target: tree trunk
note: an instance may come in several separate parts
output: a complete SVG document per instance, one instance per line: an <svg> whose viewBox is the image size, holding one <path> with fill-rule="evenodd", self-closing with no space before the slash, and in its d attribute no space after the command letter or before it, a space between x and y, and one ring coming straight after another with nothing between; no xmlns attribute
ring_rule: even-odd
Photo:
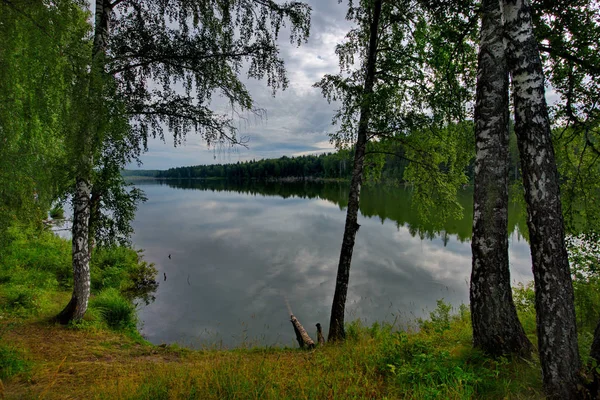
<svg viewBox="0 0 600 400"><path fill-rule="evenodd" d="M496 0L484 0L479 57L475 117L476 154L474 184L474 205L472 247L472 270L470 290L470 302L474 345L491 355L516 354L528 357L533 348L520 323L512 297L508 253L508 236L507 232L508 216L509 130L508 78L500 3Z"/></svg>
<svg viewBox="0 0 600 400"><path fill-rule="evenodd" d="M92 53L92 67L90 72L87 107L92 111L78 138L78 156L76 188L73 204L74 211L72 233L72 262L74 281L72 297L69 303L56 317L59 322L65 324L72 320L80 320L86 314L90 291L90 267L89 234L91 186L91 173L93 169L94 137L101 115L94 114L93 110L99 110L98 104L102 102L102 96L104 77L104 60L112 10L112 6L109 0L95 0L95 32Z"/></svg>
<svg viewBox="0 0 600 400"><path fill-rule="evenodd" d="M74 282L72 297L67 306L58 314L57 318L58 322L65 324L72 320L80 320L84 316L87 309L88 301L90 293L90 275L89 262L88 239L88 226L90 214L90 209L89 204L90 200L91 188L88 180L82 178L78 178L76 184L76 190L73 202L74 210L72 232L72 262Z"/></svg>
<svg viewBox="0 0 600 400"><path fill-rule="evenodd" d="M362 181L364 160L367 142L367 134L370 115L369 97L373 92L376 62L378 26L381 12L382 0L374 0L373 15L370 27L370 34L368 56L365 68L365 80L356 142L354 160L345 227L337 273L336 284L332 307L328 340L333 342L345 339L344 320L345 306L348 287L350 267L355 239L359 226L357 222L359 207L359 199Z"/></svg>
<svg viewBox="0 0 600 400"><path fill-rule="evenodd" d="M95 237L96 233L96 229L98 224L100 220L101 214L100 202L101 196L98 191L98 187L99 186L95 185L91 193L90 204L90 216L88 224L89 227L88 232L89 232L88 249L90 259L91 259L92 253L96 245Z"/></svg>
<svg viewBox="0 0 600 400"><path fill-rule="evenodd" d="M503 0L506 33L508 37L508 62L512 79L515 114L515 131L517 136L528 215L527 219L535 284L535 298L537 317L537 330L544 388L550 398L572 399L580 398L579 385L580 360L578 350L573 289L564 238L564 225L561 207L558 175L551 138L551 133L545 94L543 70L531 20L529 0Z"/></svg>

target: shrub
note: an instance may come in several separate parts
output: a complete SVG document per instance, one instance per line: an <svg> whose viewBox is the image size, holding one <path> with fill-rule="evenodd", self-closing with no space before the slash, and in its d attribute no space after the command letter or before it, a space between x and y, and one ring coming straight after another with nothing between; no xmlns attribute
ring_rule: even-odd
<svg viewBox="0 0 600 400"><path fill-rule="evenodd" d="M11 310L15 311L30 310L36 309L38 304L39 294L38 290L19 285L5 288L2 293L2 305L5 310Z"/></svg>
<svg viewBox="0 0 600 400"><path fill-rule="evenodd" d="M102 319L110 328L118 330L129 329L135 329L136 325L136 316L135 309L131 302L124 298L116 288L107 288L100 292L90 303L90 307L97 309Z"/></svg>
<svg viewBox="0 0 600 400"><path fill-rule="evenodd" d="M154 294L158 287L158 283L156 280L157 271L154 264L143 261L140 257L134 267L129 272L129 284L122 291L125 296L130 299L140 299L147 305L155 299Z"/></svg>
<svg viewBox="0 0 600 400"><path fill-rule="evenodd" d="M156 291L158 284L155 279L157 272L153 264L143 261L139 253L130 248L112 246L114 247L104 247L98 248L94 251L91 263L91 270L92 290L97 292L107 288L114 288L119 290L127 299L131 300L138 298L147 304L155 299L152 294Z"/></svg>
<svg viewBox="0 0 600 400"><path fill-rule="evenodd" d="M434 331L438 333L441 333L446 330L450 329L450 325L451 319L450 312L452 311L452 307L449 303L445 303L443 299L439 299L441 300L437 300L437 308L430 313L430 319L428 320L418 319L418 323L420 328L426 331Z"/></svg>

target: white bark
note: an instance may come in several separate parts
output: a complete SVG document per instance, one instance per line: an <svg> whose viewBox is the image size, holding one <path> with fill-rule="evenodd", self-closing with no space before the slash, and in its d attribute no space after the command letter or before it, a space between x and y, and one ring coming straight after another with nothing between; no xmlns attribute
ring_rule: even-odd
<svg viewBox="0 0 600 400"><path fill-rule="evenodd" d="M559 181L551 138L551 133L545 94L543 70L531 19L530 4L528 0L502 0L508 40L507 52L512 79L515 114L515 125L520 155L528 214L528 222L535 288L539 351L545 391L550 398L573 399L581 397L579 372L580 364L577 342L573 289L564 239L564 227L560 200Z"/></svg>
<svg viewBox="0 0 600 400"><path fill-rule="evenodd" d="M92 54L92 67L89 79L89 89L87 105L90 109L91 114L86 122L87 126L81 128L78 140L79 159L77 165L76 193L73 200L74 216L72 235L72 259L74 282L73 292L71 300L57 317L58 321L65 323L83 318L87 310L90 291L90 272L89 231L91 188L91 174L93 167L93 138L96 133L97 121L104 116L94 114L95 106L102 101L101 97L103 81L104 57L108 40L109 26L112 10L110 0L96 0L95 21L95 33Z"/></svg>
<svg viewBox="0 0 600 400"><path fill-rule="evenodd" d="M478 65L477 90L475 112L475 133L476 145L474 205L472 247L473 258L470 291L470 299L474 346L492 355L515 354L530 356L532 346L520 324L512 297L509 268L507 227L508 221L508 168L509 164L508 147L509 122L508 97L508 71L501 9L498 0L484 0L482 6L482 26Z"/></svg>

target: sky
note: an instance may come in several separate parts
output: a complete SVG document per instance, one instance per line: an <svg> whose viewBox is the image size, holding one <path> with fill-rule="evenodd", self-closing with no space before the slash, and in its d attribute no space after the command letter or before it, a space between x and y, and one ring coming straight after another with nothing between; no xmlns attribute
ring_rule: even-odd
<svg viewBox="0 0 600 400"><path fill-rule="evenodd" d="M250 114L237 122L238 136L248 138L247 148L240 146L223 149L209 149L199 135L192 133L188 134L183 144L175 147L171 136L165 133L165 143L159 139L148 139L148 151L141 156L142 165L130 164L126 169L164 169L183 166L233 163L243 161L332 152L336 150L329 140L329 134L336 130L331 121L338 104L329 104L322 96L320 90L311 86L326 74L339 73L339 62L335 50L336 45L342 42L347 32L353 27L353 23L346 20L347 1L327 0L302 0L312 7L310 35L307 42L299 47L290 43L288 35L282 30L279 40L280 54L284 60L290 87L274 96L265 81L252 80L241 77L253 98L255 107L266 110L266 115L260 119ZM230 106L216 96L212 104L213 111L230 115ZM550 86L545 94L550 105L560 100L557 95Z"/></svg>
<svg viewBox="0 0 600 400"><path fill-rule="evenodd" d="M167 169L172 167L226 163L234 163L238 161L310 154L319 154L335 150L329 139L329 134L337 129L331 123L334 112L338 107L335 103L329 104L322 96L320 90L311 86L326 74L333 74L339 72L339 65L334 46L343 41L345 34L352 28L352 23L346 20L347 2L340 3L336 0L303 0L312 7L310 35L307 42L298 47L289 43L289 37L283 31L279 39L280 53L284 60L290 85L285 91L279 91L274 98L265 81L243 79L253 98L256 107L267 110L265 117L259 119L250 114L245 120L238 120L238 135L249 139L247 149L240 146L220 150L208 149L199 135L189 133L183 145L174 147L172 138L165 134L165 143L158 139L151 139L148 143L149 151L142 155L141 160L144 165L130 164L127 169ZM227 113L228 107L217 99L213 104L213 111Z"/></svg>

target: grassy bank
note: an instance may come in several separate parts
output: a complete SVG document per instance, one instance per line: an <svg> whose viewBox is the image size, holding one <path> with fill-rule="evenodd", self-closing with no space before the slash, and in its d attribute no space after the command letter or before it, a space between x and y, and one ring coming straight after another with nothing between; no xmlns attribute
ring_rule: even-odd
<svg viewBox="0 0 600 400"><path fill-rule="evenodd" d="M141 338L135 328L135 313L130 300L153 275L152 267L142 262L134 251L121 248L98 251L92 261L92 297L89 311L84 321L76 325L62 326L52 323L52 317L69 301L70 244L47 233L15 233L15 239L0 263L0 398L89 399L136 399L309 398L313 399L342 398L438 398L442 399L487 398L542 398L540 368L537 359L490 359L471 347L470 316L465 307L456 311L441 301L428 321L419 321L419 332L399 332L386 325L362 326L357 322L347 325L348 341L341 346L327 346L310 351L275 348L236 349L225 351L194 351L171 346L153 346ZM525 328L535 344L535 321L530 288L517 290L517 301ZM581 332L585 343L590 334L587 328Z"/></svg>

